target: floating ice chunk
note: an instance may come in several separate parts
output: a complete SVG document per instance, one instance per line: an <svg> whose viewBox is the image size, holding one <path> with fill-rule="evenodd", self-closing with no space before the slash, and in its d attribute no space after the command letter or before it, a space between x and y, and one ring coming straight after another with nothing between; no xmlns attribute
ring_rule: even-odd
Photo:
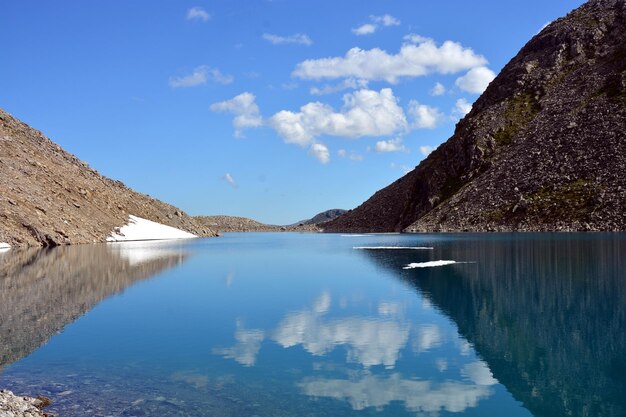
<svg viewBox="0 0 626 417"><path fill-rule="evenodd" d="M110 242L149 240L180 239L196 238L197 236L188 232L169 226L158 223L132 215L130 215L128 224L121 227L118 232L113 231L106 241Z"/></svg>
<svg viewBox="0 0 626 417"><path fill-rule="evenodd" d="M438 260L436 261L429 261L425 262L411 263L403 267L403 269L423 268L436 267L455 264L473 263L475 262L459 262L452 260Z"/></svg>
<svg viewBox="0 0 626 417"><path fill-rule="evenodd" d="M353 247L353 249L360 250L432 250L435 248L431 247L415 247L393 246L356 246L358 247Z"/></svg>

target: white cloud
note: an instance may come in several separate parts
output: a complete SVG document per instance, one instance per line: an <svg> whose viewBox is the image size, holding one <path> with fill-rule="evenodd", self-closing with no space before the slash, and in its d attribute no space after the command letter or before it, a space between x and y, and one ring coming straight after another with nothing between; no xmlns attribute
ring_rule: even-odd
<svg viewBox="0 0 626 417"><path fill-rule="evenodd" d="M351 49L342 57L335 57L307 60L298 64L292 74L296 78L317 80L322 79L353 78L371 81L376 80L383 80L393 84L403 77L416 77L423 76L433 73L450 74L484 65L488 62L484 57L475 53L471 48L467 48L456 42L446 41L438 47L432 39L420 38L417 44L404 43L397 54L390 54L378 48L364 50L356 47Z"/></svg>
<svg viewBox="0 0 626 417"><path fill-rule="evenodd" d="M209 108L213 111L225 111L236 115L233 120L233 124L235 128L235 137L242 137L242 130L248 128L259 127L263 125L263 120L260 114L259 108L255 102L255 97L253 93L245 92L229 100L224 101L212 104Z"/></svg>
<svg viewBox="0 0 626 417"><path fill-rule="evenodd" d="M356 35L363 35L372 34L376 32L377 26L373 24L368 23L358 27L359 28L354 28L352 29L352 33Z"/></svg>
<svg viewBox="0 0 626 417"><path fill-rule="evenodd" d="M353 161L361 161L365 158L363 156L353 151L349 152L349 153L344 149L340 149L337 151L337 155L342 158L347 158Z"/></svg>
<svg viewBox="0 0 626 417"><path fill-rule="evenodd" d="M413 33L411 33L406 35L402 38L409 43L417 44L422 43L429 41L431 41L431 38L426 37Z"/></svg>
<svg viewBox="0 0 626 417"><path fill-rule="evenodd" d="M234 188L237 188L237 184L236 182L230 173L227 173L221 178L225 181L231 186Z"/></svg>
<svg viewBox="0 0 626 417"><path fill-rule="evenodd" d="M431 146L425 145L427 146L420 146L419 149L422 154L422 155L427 156L435 149Z"/></svg>
<svg viewBox="0 0 626 417"><path fill-rule="evenodd" d="M394 139L378 141L375 146L375 150L380 153L387 152L406 152L407 149L402 142L402 138L398 137L398 138Z"/></svg>
<svg viewBox="0 0 626 417"><path fill-rule="evenodd" d="M209 80L215 82L226 85L232 83L234 79L233 75L223 74L218 68L212 68L203 64L202 66L196 67L191 74L183 76L173 77L169 78L169 83L170 87L175 88L193 87L202 85L206 85Z"/></svg>
<svg viewBox="0 0 626 417"><path fill-rule="evenodd" d="M390 164L390 168L395 170L396 169L400 169L405 175L413 170L413 168L406 165L398 164L397 164L393 162Z"/></svg>
<svg viewBox="0 0 626 417"><path fill-rule="evenodd" d="M437 108L422 104L421 104L414 100L410 100L408 112L414 119L412 126L419 129L432 129L436 127L445 120L445 116Z"/></svg>
<svg viewBox="0 0 626 417"><path fill-rule="evenodd" d="M439 82L437 82L429 93L433 96L440 96L444 94L445 94L446 90L445 86Z"/></svg>
<svg viewBox="0 0 626 417"><path fill-rule="evenodd" d="M348 78L335 85L331 85L327 84L320 88L318 87L310 87L310 94L320 96L334 93L348 89L367 88L368 82L365 80L357 80L352 78Z"/></svg>
<svg viewBox="0 0 626 417"><path fill-rule="evenodd" d="M321 135L327 135L351 138L366 136L376 136L389 135L406 130L408 126L403 109L399 106L392 90L384 87L380 92L364 89L344 95L342 109L338 112L328 105L318 102L311 102L301 107L299 112L295 112L284 110L277 113L269 119L270 126L276 130L286 143L293 143L303 146L308 145L313 142L315 138Z"/></svg>
<svg viewBox="0 0 626 417"><path fill-rule="evenodd" d="M357 380L328 379L318 378L307 379L299 384L304 394L315 397L333 398L340 400L346 400L354 410L362 410L369 407L375 407L379 409L393 402L402 402L407 410L411 412L424 413L433 416L439 415L442 410L452 413L458 413L477 406L479 401L491 396L492 390L488 386L471 384L449 381L437 384L430 381L405 379L396 373L386 378L369 375Z"/></svg>
<svg viewBox="0 0 626 417"><path fill-rule="evenodd" d="M463 76L456 79L455 85L464 91L476 94L481 94L486 89L489 84L496 76L495 72L484 66L481 66L471 69Z"/></svg>
<svg viewBox="0 0 626 417"><path fill-rule="evenodd" d="M387 27L390 26L396 26L400 25L400 20L388 14L384 14L386 15L378 16L371 15L370 17L372 20L373 21Z"/></svg>
<svg viewBox="0 0 626 417"><path fill-rule="evenodd" d="M380 16L370 15L370 19L372 23L367 23L360 26L352 29L352 33L356 35L366 35L375 33L380 25L385 27L392 26L396 26L400 25L400 21L396 18L388 14Z"/></svg>
<svg viewBox="0 0 626 417"><path fill-rule="evenodd" d="M288 36L281 36L273 34L265 33L262 36L262 38L275 45L288 44L295 44L306 45L308 46L313 44L313 42L309 36L305 34L300 33Z"/></svg>
<svg viewBox="0 0 626 417"><path fill-rule="evenodd" d="M187 12L187 16L185 17L189 20L195 20L208 21L211 17L212 16L201 7L191 7Z"/></svg>
<svg viewBox="0 0 626 417"><path fill-rule="evenodd" d="M298 83L294 82L289 82L285 83L282 83L281 86L282 89L290 91L298 88Z"/></svg>
<svg viewBox="0 0 626 417"><path fill-rule="evenodd" d="M311 145L309 152L312 156L316 158L319 162L323 164L327 164L330 160L330 153L328 149L325 145L319 143L315 143Z"/></svg>
<svg viewBox="0 0 626 417"><path fill-rule="evenodd" d="M466 99L462 98L456 100L455 106L453 110L453 116L460 118L464 117L464 116L470 112L472 108L472 104L469 103Z"/></svg>

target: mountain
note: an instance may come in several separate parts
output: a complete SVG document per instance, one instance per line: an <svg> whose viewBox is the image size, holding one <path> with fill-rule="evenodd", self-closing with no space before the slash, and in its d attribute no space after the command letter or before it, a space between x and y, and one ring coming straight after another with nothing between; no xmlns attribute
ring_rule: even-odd
<svg viewBox="0 0 626 417"><path fill-rule="evenodd" d="M532 38L504 68L474 104L471 111L457 125L453 136L435 150L411 172L375 194L359 207L324 225L325 231L495 231L626 230L626 2L622 0L591 0L564 17L553 22Z"/></svg>
<svg viewBox="0 0 626 417"><path fill-rule="evenodd" d="M194 219L175 207L130 189L122 183L103 176L47 138L40 132L19 121L4 111L0 109L0 242L5 242L13 246L52 246L79 243L103 242L116 229L128 223L131 215L187 231L199 236L214 236L215 232L196 223Z"/></svg>
<svg viewBox="0 0 626 417"><path fill-rule="evenodd" d="M267 232L280 231L280 226L269 225L261 223L252 219L243 217L233 216L215 215L217 216L196 216L195 219L199 224L218 231L219 232Z"/></svg>
<svg viewBox="0 0 626 417"><path fill-rule="evenodd" d="M264 224L249 218L234 216L215 215L217 216L197 216L193 219L200 225L221 232L277 232L286 231L303 232L308 231L317 232L321 230L315 223L298 223L293 225L285 226L272 225Z"/></svg>
<svg viewBox="0 0 626 417"><path fill-rule="evenodd" d="M320 213L309 219L300 221L295 224L297 225L315 225L329 221L346 213L348 210L340 209L331 209Z"/></svg>

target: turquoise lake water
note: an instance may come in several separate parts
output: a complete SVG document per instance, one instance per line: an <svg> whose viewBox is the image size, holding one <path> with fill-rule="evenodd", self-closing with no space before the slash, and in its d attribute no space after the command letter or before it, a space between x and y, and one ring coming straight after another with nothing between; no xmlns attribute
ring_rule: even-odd
<svg viewBox="0 0 626 417"><path fill-rule="evenodd" d="M218 238L173 242L81 246L0 254L0 387L25 395L46 395L54 401L50 411L65 416L626 416L626 234L514 234L358 235L267 233L231 234ZM448 263L423 264L434 261L456 261Z"/></svg>

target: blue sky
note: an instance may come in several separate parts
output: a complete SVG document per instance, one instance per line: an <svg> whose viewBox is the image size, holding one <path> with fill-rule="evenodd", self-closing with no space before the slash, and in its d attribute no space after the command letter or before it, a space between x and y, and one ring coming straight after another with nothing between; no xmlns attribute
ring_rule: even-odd
<svg viewBox="0 0 626 417"><path fill-rule="evenodd" d="M353 0L304 2L295 0L203 1L21 1L7 1L0 16L0 35L4 42L0 67L0 107L39 130L103 174L122 181L133 188L173 204L194 215L230 214L250 217L267 223L288 224L330 208L354 208L376 191L403 175L452 134L456 123L492 78L542 26L583 3L579 0L507 2L411 1Z"/></svg>

